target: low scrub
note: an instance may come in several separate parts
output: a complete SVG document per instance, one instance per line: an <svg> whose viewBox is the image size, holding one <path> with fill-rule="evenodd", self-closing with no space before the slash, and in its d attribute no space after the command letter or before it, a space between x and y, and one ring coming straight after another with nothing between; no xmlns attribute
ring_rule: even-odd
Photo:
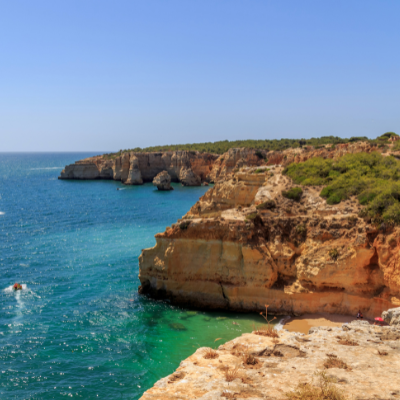
<svg viewBox="0 0 400 400"><path fill-rule="evenodd" d="M329 251L329 255L331 259L336 261L339 256L339 252L338 249L334 248Z"/></svg>
<svg viewBox="0 0 400 400"><path fill-rule="evenodd" d="M214 359L219 357L217 351L211 348L207 348L203 353L203 357L206 359Z"/></svg>
<svg viewBox="0 0 400 400"><path fill-rule="evenodd" d="M286 397L291 400L347 400L348 398L342 391L334 385L334 379L330 378L325 374L327 373L323 371L316 373L316 378L313 382L305 383L300 383L294 392L287 392Z"/></svg>
<svg viewBox="0 0 400 400"><path fill-rule="evenodd" d="M351 368L342 360L335 355L333 354L327 354L327 358L324 363L324 367L327 369L332 368L338 368L342 369L351 370Z"/></svg>
<svg viewBox="0 0 400 400"><path fill-rule="evenodd" d="M370 217L377 223L385 222L394 225L400 224L400 161L392 156L383 157L379 152L347 154L337 160L318 158L313 158L301 163L289 165L284 172L297 184L305 186L326 186L320 191L320 196L326 199L328 204L334 205L353 196L357 196L359 203L366 206L365 215ZM388 139L383 135L383 141Z"/></svg>
<svg viewBox="0 0 400 400"><path fill-rule="evenodd" d="M267 200L267 201L256 206L256 209L261 210L268 209L272 209L276 207L276 204L274 200Z"/></svg>
<svg viewBox="0 0 400 400"><path fill-rule="evenodd" d="M287 191L282 191L282 195L287 198L295 201L299 201L303 193L303 190L299 187L295 187L293 188L292 188Z"/></svg>

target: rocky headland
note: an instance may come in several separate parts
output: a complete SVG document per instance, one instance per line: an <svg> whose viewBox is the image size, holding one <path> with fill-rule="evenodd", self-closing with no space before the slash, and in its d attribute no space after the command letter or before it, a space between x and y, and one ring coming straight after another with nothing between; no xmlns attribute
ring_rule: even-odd
<svg viewBox="0 0 400 400"><path fill-rule="evenodd" d="M283 173L283 165L276 164L262 167L237 166L216 183L191 209L182 219L156 236L156 246L143 250L139 259L141 284L140 291L152 297L168 299L173 303L206 309L224 309L244 311L261 311L267 303L270 311L277 314L330 313L355 315L360 308L366 317L373 318L386 310L400 305L400 228L392 227L383 231L358 215L361 207L355 197L336 205L328 205L320 195L321 187L303 187L301 198L297 201L284 197L282 193L297 186Z"/></svg>
<svg viewBox="0 0 400 400"><path fill-rule="evenodd" d="M166 171L170 175L172 182L179 182L187 186L197 186L204 182L210 182L214 183L231 175L235 170L244 166L281 165L285 166L293 162L301 162L313 157L336 158L348 153L371 152L379 149L367 142L357 142L335 145L337 146L326 145L317 149L312 146L308 146L280 151L271 151L243 148L232 148L222 155L192 151L142 152L125 152L118 156L101 155L80 160L64 168L58 179L95 180L99 179L120 181L127 185L140 185L147 182L152 182L159 172Z"/></svg>
<svg viewBox="0 0 400 400"><path fill-rule="evenodd" d="M216 351L209 348L200 348L192 355L181 363L178 369L172 374L158 381L154 386L143 394L141 400L173 400L255 399L310 399L353 400L381 399L394 400L400 398L400 380L397 375L400 365L400 329L396 327L384 327L372 325L365 321L356 321L339 327L319 327L311 328L308 335L282 330L272 337L260 335L260 331L246 334L222 345Z"/></svg>

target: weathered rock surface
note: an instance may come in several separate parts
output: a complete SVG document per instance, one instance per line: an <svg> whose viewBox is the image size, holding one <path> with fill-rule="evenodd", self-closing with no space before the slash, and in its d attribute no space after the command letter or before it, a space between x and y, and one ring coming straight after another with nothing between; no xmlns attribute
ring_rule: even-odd
<svg viewBox="0 0 400 400"><path fill-rule="evenodd" d="M387 323L391 325L398 325L400 328L400 307L391 309L385 311L382 313L382 317L386 323Z"/></svg>
<svg viewBox="0 0 400 400"><path fill-rule="evenodd" d="M315 382L314 374L319 371L324 371L327 377L333 381L332 385L342 392L346 399L362 400L369 399L398 399L400 395L400 380L398 376L400 365L400 339L400 330L393 327L382 327L371 325L367 322L356 321L339 328L321 327L312 329L308 335L280 330L278 339L252 334L245 334L219 347L216 358L205 359L206 348L200 348L191 356L182 362L176 372L158 381L154 386L143 394L140 400L209 400L229 398L234 399L285 399L288 392L292 392L305 383ZM235 371L232 381L228 382L226 378L227 371ZM247 364L248 354L253 355L253 364ZM326 364L330 358L333 362Z"/></svg>
<svg viewBox="0 0 400 400"><path fill-rule="evenodd" d="M156 186L158 190L165 191L173 190L173 188L171 185L171 178L167 171L162 171L155 177L153 181L153 185Z"/></svg>
<svg viewBox="0 0 400 400"><path fill-rule="evenodd" d="M219 157L213 154L190 151L177 151L173 152L165 152L145 153L125 152L120 156L112 159L105 156L97 156L85 159L65 167L58 179L111 179L121 181L125 184L141 184L145 182L152 182L156 175L163 171L167 171L173 182L181 182L187 186L195 186L200 185L202 181L207 181L214 162Z"/></svg>
<svg viewBox="0 0 400 400"><path fill-rule="evenodd" d="M320 197L318 188L306 188L299 203L282 197L282 190L292 187L291 181L282 174L282 167L269 168L245 168L233 173L229 179L221 180L196 203L182 220L168 228L164 233L157 234L155 247L144 250L139 258L141 287L139 291L155 298L168 298L174 303L203 308L214 308L247 311L261 311L269 303L269 310L278 314L333 313L355 315L360 308L366 317L373 318L385 311L400 305L400 228L380 232L358 217L359 206L356 198L331 207ZM257 207L267 202L274 204L272 208Z"/></svg>

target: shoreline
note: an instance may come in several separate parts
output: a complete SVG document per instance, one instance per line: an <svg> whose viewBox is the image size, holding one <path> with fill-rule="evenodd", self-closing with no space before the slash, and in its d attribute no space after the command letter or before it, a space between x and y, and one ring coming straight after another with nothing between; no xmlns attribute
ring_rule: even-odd
<svg viewBox="0 0 400 400"><path fill-rule="evenodd" d="M282 329L286 329L291 332L297 332L307 334L312 327L328 326L331 327L341 327L343 324L358 320L355 316L342 315L338 314L318 313L314 313L312 314L305 314L301 316L297 317L289 317L286 319L281 320L282 324ZM371 325L373 322L367 319L363 319L363 321L368 321Z"/></svg>

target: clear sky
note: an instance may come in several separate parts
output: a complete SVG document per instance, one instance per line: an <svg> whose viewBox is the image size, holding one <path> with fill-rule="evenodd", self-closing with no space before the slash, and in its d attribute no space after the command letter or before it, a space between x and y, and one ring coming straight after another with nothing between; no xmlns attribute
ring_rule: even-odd
<svg viewBox="0 0 400 400"><path fill-rule="evenodd" d="M0 0L0 151L108 151L152 145L242 139L296 138L329 135L348 137L362 135L374 137L388 131L400 132L400 0L350 0L341 1L273 0L107 0Z"/></svg>

